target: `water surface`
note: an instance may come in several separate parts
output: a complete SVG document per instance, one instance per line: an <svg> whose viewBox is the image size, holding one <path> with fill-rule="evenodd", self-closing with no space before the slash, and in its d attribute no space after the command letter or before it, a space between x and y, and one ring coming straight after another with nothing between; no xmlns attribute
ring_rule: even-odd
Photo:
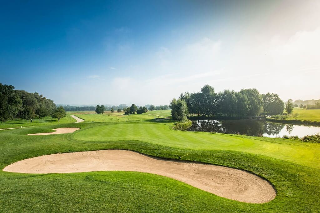
<svg viewBox="0 0 320 213"><path fill-rule="evenodd" d="M253 120L198 120L193 122L193 124L189 131L195 131L214 132L230 134L237 134L253 136L260 136L269 137L276 138L274 137L293 136L297 136L301 138L308 135L320 134L320 127L308 126L287 124L277 123L265 121Z"/></svg>

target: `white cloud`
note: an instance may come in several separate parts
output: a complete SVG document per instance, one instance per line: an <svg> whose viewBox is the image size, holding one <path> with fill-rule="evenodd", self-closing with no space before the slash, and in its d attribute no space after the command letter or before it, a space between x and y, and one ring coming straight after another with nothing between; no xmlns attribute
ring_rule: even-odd
<svg viewBox="0 0 320 213"><path fill-rule="evenodd" d="M92 75L87 77L90 79L96 79L101 77L98 75Z"/></svg>
<svg viewBox="0 0 320 213"><path fill-rule="evenodd" d="M225 86L237 90L246 87L257 88L261 93L270 92L274 92L279 94L281 98L286 99L290 98L295 99L319 98L319 94L315 96L316 90L320 95L320 90L316 79L320 79L320 28L310 31L300 31L288 38L282 38L278 35L275 35L268 40L261 41L257 40L242 42L237 45L232 49L232 53L229 58L230 63L225 66L228 72L224 73L226 78L231 76L230 81L225 81ZM248 76L248 78L242 78L242 76ZM233 81L237 79L239 81Z"/></svg>
<svg viewBox="0 0 320 213"><path fill-rule="evenodd" d="M109 69L113 70L117 69L114 67L109 67Z"/></svg>

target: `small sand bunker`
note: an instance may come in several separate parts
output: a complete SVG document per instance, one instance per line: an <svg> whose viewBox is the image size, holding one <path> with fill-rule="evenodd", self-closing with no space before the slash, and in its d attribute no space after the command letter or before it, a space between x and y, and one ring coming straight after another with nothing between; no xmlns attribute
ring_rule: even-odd
<svg viewBox="0 0 320 213"><path fill-rule="evenodd" d="M265 180L253 174L240 170L219 166L196 163L179 162L175 161L157 159L130 151L120 150L102 150L98 151L80 152L73 153L55 154L37 157L20 161L12 164L4 168L4 171L22 173L39 173L43 174L52 173L68 173L98 171L132 171L150 173L168 177L175 179L216 195L238 201L250 203L265 203L274 199L276 195L274 188Z"/></svg>
<svg viewBox="0 0 320 213"><path fill-rule="evenodd" d="M84 120L74 115L72 115L70 116L76 120L75 124L76 123L80 123L84 121Z"/></svg>
<svg viewBox="0 0 320 213"><path fill-rule="evenodd" d="M30 135L48 135L63 134L72 133L80 129L81 128L58 128L56 129L52 129L56 131L55 132L45 133L27 134Z"/></svg>

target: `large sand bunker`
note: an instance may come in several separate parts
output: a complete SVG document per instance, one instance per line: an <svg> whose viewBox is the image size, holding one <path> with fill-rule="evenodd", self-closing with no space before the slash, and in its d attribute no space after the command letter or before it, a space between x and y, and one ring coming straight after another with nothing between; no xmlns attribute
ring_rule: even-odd
<svg viewBox="0 0 320 213"><path fill-rule="evenodd" d="M56 131L54 132L47 133L43 133L27 134L30 135L48 135L63 134L72 133L80 129L81 128L59 128L55 129L52 129Z"/></svg>
<svg viewBox="0 0 320 213"><path fill-rule="evenodd" d="M150 173L164 176L178 180L203 190L217 195L223 197L243 202L252 203L264 203L273 200L276 195L274 188L265 180L253 174L240 170L219 166L196 163L179 162L175 161L163 160L150 157L130 151L120 150L101 150L99 151L79 152L73 153L55 154L37 157L20 161L12 164L4 168L4 171L22 173L39 173L43 174L52 173L68 173L98 171L132 171Z"/></svg>

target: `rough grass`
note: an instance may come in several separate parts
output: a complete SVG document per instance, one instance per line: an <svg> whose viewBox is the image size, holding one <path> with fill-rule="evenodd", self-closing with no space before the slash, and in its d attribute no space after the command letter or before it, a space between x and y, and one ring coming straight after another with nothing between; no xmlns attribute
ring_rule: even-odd
<svg viewBox="0 0 320 213"><path fill-rule="evenodd" d="M109 115L100 115L103 117L91 117L91 119L98 118L99 122L93 120L78 124L70 123L34 127L0 132L0 168L22 159L54 153L107 149L121 149L132 150L152 156L181 160L195 161L227 166L242 169L256 174L270 181L277 191L277 197L271 202L264 204L248 204L230 200L216 196L172 179L155 175L133 172L100 172L38 175L9 173L0 171L0 212L129 212L319 212L320 204L320 169L315 166L302 166L306 164L300 156L296 161L292 155L290 160L271 157L258 151L262 143L268 144L264 152L278 152L280 156L282 151L291 147L295 150L300 148L309 150L309 143L302 143L293 141L289 143L283 140L263 139L252 137L239 137L218 134L214 135L194 133L194 137L188 136L181 132L170 130L170 123L164 122L160 123L154 122L153 117L149 115L129 116L130 121L113 121L118 116L110 116L106 122L102 121ZM79 133L62 135L38 136L34 137L25 135L38 130L45 131L57 127L78 127L82 128ZM103 128L109 129L110 138L107 133L102 133L97 140L76 139L80 136L96 129L103 130ZM205 141L195 142L196 137L204 137ZM231 150L230 147L242 146L241 150ZM121 127L122 133L117 129L110 131L113 126ZM183 139L192 138L183 147ZM165 143L166 139L173 137L176 133L176 140L172 139ZM319 156L319 151L314 151L315 155ZM163 134L170 132L171 136ZM141 126L135 129L134 125ZM252 150L251 154L246 149ZM144 140L142 136L147 136Z"/></svg>
<svg viewBox="0 0 320 213"><path fill-rule="evenodd" d="M307 121L320 122L320 109L308 109L294 108L293 112L292 113L287 119L288 120L296 120Z"/></svg>

